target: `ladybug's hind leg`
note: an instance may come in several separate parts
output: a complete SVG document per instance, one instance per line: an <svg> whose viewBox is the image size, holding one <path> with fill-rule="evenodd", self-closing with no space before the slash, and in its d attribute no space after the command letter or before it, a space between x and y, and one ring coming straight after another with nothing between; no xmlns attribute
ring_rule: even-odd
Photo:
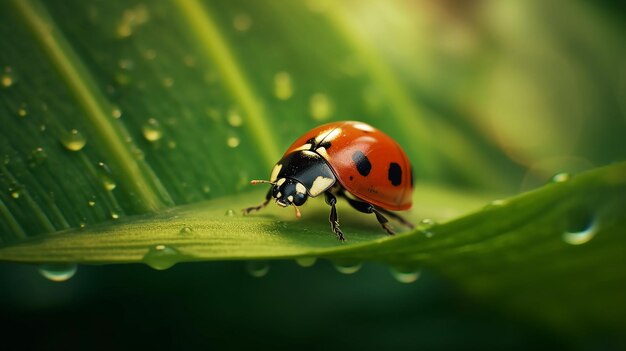
<svg viewBox="0 0 626 351"><path fill-rule="evenodd" d="M266 207L270 200L272 196L272 189L271 186L266 195L265 200L261 205L248 207L242 210L242 212L246 215L250 213L251 212L260 210L265 207Z"/></svg>
<svg viewBox="0 0 626 351"><path fill-rule="evenodd" d="M347 196L342 192L337 193L346 199L353 208L360 212L367 213L374 213L378 221L385 231L390 235L394 235L395 233L388 224L388 219L383 215L382 211L369 203L353 199ZM385 213L390 214L386 210Z"/></svg>
<svg viewBox="0 0 626 351"><path fill-rule="evenodd" d="M327 204L331 206L331 210L330 214L329 219L331 225L331 229L336 235L338 239L343 242L345 239L342 232L339 227L337 212L336 207L336 197L329 191L325 191L325 199Z"/></svg>
<svg viewBox="0 0 626 351"><path fill-rule="evenodd" d="M377 207L377 210L393 218L404 225L411 229L414 229L414 225L412 223L405 219L401 216L393 212Z"/></svg>

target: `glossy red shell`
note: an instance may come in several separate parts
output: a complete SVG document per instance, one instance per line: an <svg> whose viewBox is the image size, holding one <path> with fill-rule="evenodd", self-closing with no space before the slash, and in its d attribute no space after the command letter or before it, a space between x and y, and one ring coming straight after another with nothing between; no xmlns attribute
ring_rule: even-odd
<svg viewBox="0 0 626 351"><path fill-rule="evenodd" d="M328 163L343 187L353 195L367 202L389 210L405 210L410 208L412 204L412 193L413 189L412 172L409 160L402 148L389 136L365 123L352 121L345 121L326 124L315 128L306 133L294 142L285 153L286 155L298 150L302 150L309 140L317 138L319 143L331 142L327 148L316 150ZM365 156L370 166L366 176L359 170L353 156L358 152ZM394 177L391 176L390 167L394 168Z"/></svg>

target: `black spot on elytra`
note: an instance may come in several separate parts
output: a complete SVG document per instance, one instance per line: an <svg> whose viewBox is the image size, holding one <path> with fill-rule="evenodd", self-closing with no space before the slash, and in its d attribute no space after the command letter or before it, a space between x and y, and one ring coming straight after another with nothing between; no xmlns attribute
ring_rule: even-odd
<svg viewBox="0 0 626 351"><path fill-rule="evenodd" d="M353 176L350 176L349 179L351 181L353 181L354 177L353 179Z"/></svg>
<svg viewBox="0 0 626 351"><path fill-rule="evenodd" d="M402 172L401 168L398 163L392 162L389 166L388 174L388 178L392 185L397 186L401 185L402 179Z"/></svg>
<svg viewBox="0 0 626 351"><path fill-rule="evenodd" d="M352 160L353 160L356 166L357 170L362 176L366 176L370 173L372 166L368 158L360 151L355 151L352 156Z"/></svg>

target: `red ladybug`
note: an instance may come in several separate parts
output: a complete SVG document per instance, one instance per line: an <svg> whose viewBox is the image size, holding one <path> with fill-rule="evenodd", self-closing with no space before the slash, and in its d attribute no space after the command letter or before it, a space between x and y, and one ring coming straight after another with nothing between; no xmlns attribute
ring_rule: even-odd
<svg viewBox="0 0 626 351"><path fill-rule="evenodd" d="M251 184L268 183L273 185L262 204L244 209L245 214L261 209L267 205L272 197L281 207L294 206L297 217L301 217L298 207L305 203L308 197L315 197L323 193L327 203L331 207L330 218L331 228L341 242L345 240L339 226L336 208L336 196L345 198L352 207L363 213L373 213L386 232L393 235L386 216L392 217L408 227L413 228L412 224L390 210L406 210L412 206L413 177L409 160L400 146L389 136L365 123L353 121L343 121L326 124L309 131L293 143L273 169L269 181L253 180Z"/></svg>

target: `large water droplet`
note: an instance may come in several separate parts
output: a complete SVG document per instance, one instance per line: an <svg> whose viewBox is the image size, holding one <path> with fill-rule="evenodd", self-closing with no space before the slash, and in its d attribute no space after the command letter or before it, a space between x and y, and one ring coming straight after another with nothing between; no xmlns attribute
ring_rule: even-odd
<svg viewBox="0 0 626 351"><path fill-rule="evenodd" d="M286 100L290 98L293 94L293 90L292 81L290 74L286 72L278 72L274 77L274 93L277 98L281 100Z"/></svg>
<svg viewBox="0 0 626 351"><path fill-rule="evenodd" d="M79 151L85 146L87 141L83 134L76 129L71 129L70 131L63 134L61 138L61 142L65 148L71 151Z"/></svg>
<svg viewBox="0 0 626 351"><path fill-rule="evenodd" d="M246 262L246 270L251 276L259 278L265 276L269 271L270 267L268 262L266 261L260 261L256 260L258 261L250 261Z"/></svg>
<svg viewBox="0 0 626 351"><path fill-rule="evenodd" d="M60 282L65 281L73 277L77 271L77 264L42 264L37 268L41 275L50 280L56 282Z"/></svg>
<svg viewBox="0 0 626 351"><path fill-rule="evenodd" d="M310 113L313 119L320 121L325 120L329 118L333 112L333 108L332 103L328 97L328 96L322 93L317 93L312 95L310 99Z"/></svg>
<svg viewBox="0 0 626 351"><path fill-rule="evenodd" d="M412 283L416 281L419 277L421 273L420 269L404 267L397 266L399 267L391 267L390 271L393 276L398 282L405 283Z"/></svg>
<svg viewBox="0 0 626 351"><path fill-rule="evenodd" d="M233 20L233 25L236 30L241 32L245 32L249 30L252 24L252 20L250 16L246 14L242 13L237 15L236 15Z"/></svg>
<svg viewBox="0 0 626 351"><path fill-rule="evenodd" d="M113 180L111 172L108 166L103 162L99 162L97 166L97 168L98 176L105 190L110 191L114 190L116 187L116 182Z"/></svg>
<svg viewBox="0 0 626 351"><path fill-rule="evenodd" d="M143 134L146 140L153 142L158 140L162 138L163 134L163 129L160 123L154 118L149 118L142 128Z"/></svg>
<svg viewBox="0 0 626 351"><path fill-rule="evenodd" d="M314 265L316 263L317 259L316 257L301 257L303 258L298 258L295 260L298 265L302 267L310 267Z"/></svg>
<svg viewBox="0 0 626 351"><path fill-rule="evenodd" d="M362 267L362 262L346 261L341 260L343 261L334 261L333 264L336 270L341 273L344 274L353 274L359 271Z"/></svg>
<svg viewBox="0 0 626 351"><path fill-rule="evenodd" d="M567 220L565 230L562 235L562 239L567 243L573 245L580 245L588 242L596 235L598 226L597 222L589 212L583 209L579 209L570 212L565 220Z"/></svg>
<svg viewBox="0 0 626 351"><path fill-rule="evenodd" d="M559 174L555 174L551 179L552 182L556 183L560 183L565 182L571 179L571 175L568 173L557 173Z"/></svg>
<svg viewBox="0 0 626 351"><path fill-rule="evenodd" d="M148 252L143 256L143 262L154 269L159 270L163 270L167 269L171 267L180 261L180 254L177 250L172 247L160 244L150 248Z"/></svg>

